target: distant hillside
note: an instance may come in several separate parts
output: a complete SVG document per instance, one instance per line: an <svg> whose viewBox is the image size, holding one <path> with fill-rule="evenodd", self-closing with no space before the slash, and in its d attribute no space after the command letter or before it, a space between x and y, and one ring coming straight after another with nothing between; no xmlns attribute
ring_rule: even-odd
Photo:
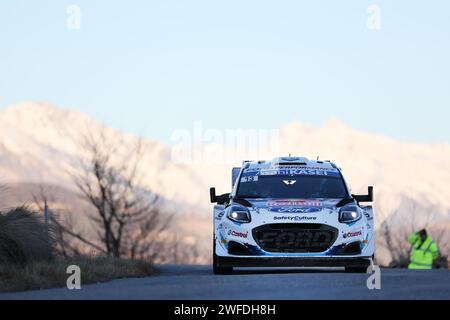
<svg viewBox="0 0 450 320"><path fill-rule="evenodd" d="M388 137L358 131L333 118L318 128L294 121L280 128L279 135L267 140L266 146L259 150L258 155L269 159L279 155L292 154L335 161L342 168L354 193L365 193L368 185L374 185L376 189L376 205L379 212L378 223L393 212L400 211L407 216L414 212L417 216L429 211L436 214L439 220L450 220L450 144L416 144L402 143ZM78 159L85 157L85 151L76 143L87 127L101 129L102 125L82 113L56 107L47 103L25 103L9 107L0 114L0 179L5 182L62 185L65 189L73 190L73 185L67 173L77 169ZM141 174L146 186L163 197L166 205L182 214L195 212L202 216L211 216L211 210L208 197L208 188L215 185L220 193L230 190L230 169L242 160L251 158L252 154L245 150L237 150L217 144L201 146L203 154L233 154L232 161L217 164L207 163L179 163L172 160L170 146L148 139L143 139L144 159ZM109 139L114 140L121 136L130 144L139 138L113 129L107 129ZM276 140L279 154L271 154L269 147Z"/></svg>

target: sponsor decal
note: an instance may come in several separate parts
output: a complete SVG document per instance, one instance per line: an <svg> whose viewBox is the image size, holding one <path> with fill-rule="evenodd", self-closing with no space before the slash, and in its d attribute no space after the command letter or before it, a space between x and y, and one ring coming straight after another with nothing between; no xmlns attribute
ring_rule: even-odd
<svg viewBox="0 0 450 320"><path fill-rule="evenodd" d="M362 236L362 231L360 230L358 231L352 231L344 234L343 237L344 239L351 238L355 237Z"/></svg>
<svg viewBox="0 0 450 320"><path fill-rule="evenodd" d="M241 182L243 183L252 182L257 182L258 180L258 176L245 176L241 178Z"/></svg>
<svg viewBox="0 0 450 320"><path fill-rule="evenodd" d="M322 202L315 200L291 200L288 199L284 200L272 200L267 202L268 210L272 212L283 213L309 213L318 212L322 210Z"/></svg>
<svg viewBox="0 0 450 320"><path fill-rule="evenodd" d="M285 169L292 170L311 170L330 171L337 171L336 169L332 168L327 168L315 166L311 166L293 165L285 165L281 166L273 166L267 169L272 170L281 170Z"/></svg>
<svg viewBox="0 0 450 320"><path fill-rule="evenodd" d="M313 207L270 207L268 208L270 212L283 213L313 213L321 211L321 208Z"/></svg>
<svg viewBox="0 0 450 320"><path fill-rule="evenodd" d="M240 232L233 230L230 229L228 232L228 235L231 236L242 238L248 238L248 231L246 232Z"/></svg>
<svg viewBox="0 0 450 320"><path fill-rule="evenodd" d="M267 204L268 207L274 207L299 206L316 207L320 207L322 206L322 202L315 200L302 200L304 199L296 200L290 200L286 199L288 200L276 200L268 201Z"/></svg>
<svg viewBox="0 0 450 320"><path fill-rule="evenodd" d="M243 177L254 176L259 176L282 175L306 175L329 176L340 176L339 171L335 169L327 168L314 167L298 166L283 166L281 167L261 168L257 168L245 169L243 173Z"/></svg>
<svg viewBox="0 0 450 320"><path fill-rule="evenodd" d="M279 175L311 175L324 176L328 176L332 172L325 170L317 170L303 169L305 168L299 169L288 169L285 168L281 169L264 169L260 171L260 175L264 176Z"/></svg>
<svg viewBox="0 0 450 320"><path fill-rule="evenodd" d="M282 216L280 217L274 217L274 221L313 221L317 219L317 217L311 216Z"/></svg>

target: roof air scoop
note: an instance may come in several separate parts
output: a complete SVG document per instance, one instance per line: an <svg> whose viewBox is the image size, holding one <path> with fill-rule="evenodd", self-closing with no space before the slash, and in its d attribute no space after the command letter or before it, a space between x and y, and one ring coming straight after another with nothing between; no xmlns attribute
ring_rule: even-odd
<svg viewBox="0 0 450 320"><path fill-rule="evenodd" d="M309 160L309 159L302 157L295 157L289 156L291 157L283 157L274 159L273 163L276 165L282 166L285 165L294 165L305 166L308 164Z"/></svg>

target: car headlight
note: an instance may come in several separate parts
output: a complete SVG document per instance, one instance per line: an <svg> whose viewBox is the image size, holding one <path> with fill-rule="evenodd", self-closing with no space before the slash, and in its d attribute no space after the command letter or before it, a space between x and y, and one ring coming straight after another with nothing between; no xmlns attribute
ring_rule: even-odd
<svg viewBox="0 0 450 320"><path fill-rule="evenodd" d="M361 219L362 215L361 212L357 206L352 205L350 206L345 206L339 210L339 222L344 223L352 223L357 221Z"/></svg>
<svg viewBox="0 0 450 320"><path fill-rule="evenodd" d="M247 223L251 222L251 217L250 213L248 209L244 207L240 207L234 206L236 207L231 207L228 212L227 217L231 220L240 223Z"/></svg>

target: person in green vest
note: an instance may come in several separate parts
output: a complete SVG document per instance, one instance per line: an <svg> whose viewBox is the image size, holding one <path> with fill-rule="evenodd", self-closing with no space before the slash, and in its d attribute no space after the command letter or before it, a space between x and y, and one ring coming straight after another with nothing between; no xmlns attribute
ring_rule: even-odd
<svg viewBox="0 0 450 320"><path fill-rule="evenodd" d="M434 240L428 234L424 228L423 230L411 234L408 240L412 246L411 261L408 268L411 269L432 269L434 261L439 258L439 250L438 246Z"/></svg>

